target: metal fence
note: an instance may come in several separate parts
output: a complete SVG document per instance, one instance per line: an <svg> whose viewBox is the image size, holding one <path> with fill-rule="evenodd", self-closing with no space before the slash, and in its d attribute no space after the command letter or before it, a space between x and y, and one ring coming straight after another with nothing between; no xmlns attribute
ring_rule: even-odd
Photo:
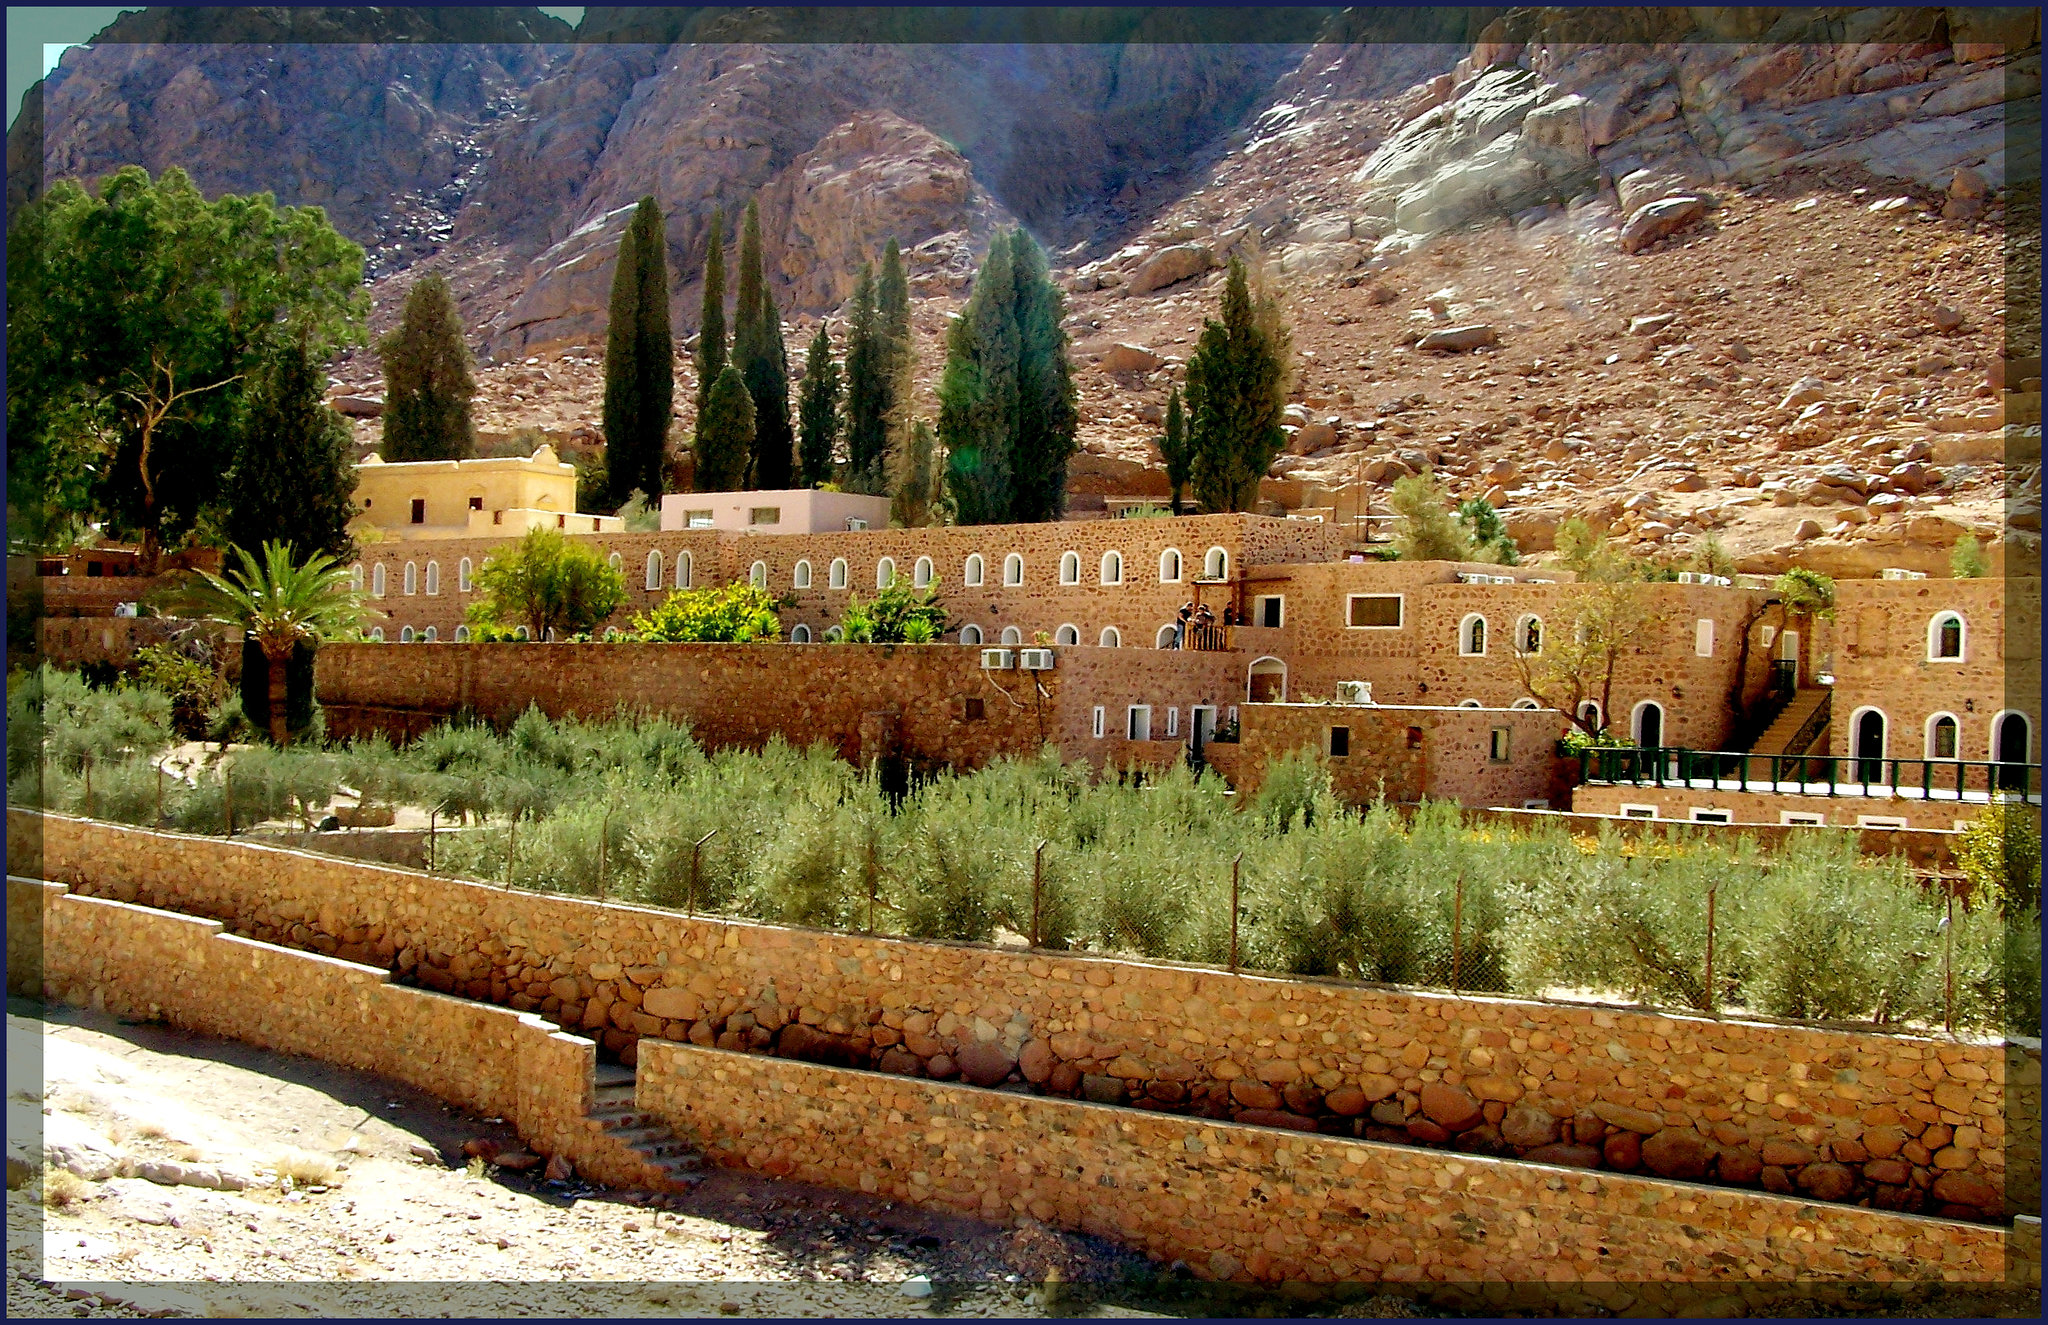
<svg viewBox="0 0 2048 1325"><path fill-rule="evenodd" d="M2009 762L1843 756L1766 755L1743 752L1701 751L1678 747L1621 747L1588 749L1581 758L1580 783L1691 788L1834 797L1842 795L1978 803L2009 797L2039 805L2042 786L2042 765Z"/></svg>

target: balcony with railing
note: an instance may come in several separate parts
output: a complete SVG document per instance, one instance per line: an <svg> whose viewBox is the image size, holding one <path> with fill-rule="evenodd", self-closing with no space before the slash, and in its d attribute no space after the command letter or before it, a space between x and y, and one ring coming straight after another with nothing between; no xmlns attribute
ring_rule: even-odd
<svg viewBox="0 0 2048 1325"><path fill-rule="evenodd" d="M1581 760L1581 784L1649 786L1829 797L1845 796L1960 803L1984 803L1996 797L2041 804L2042 766L2038 764L1959 760L1757 754L1667 747L1625 748L1587 749Z"/></svg>

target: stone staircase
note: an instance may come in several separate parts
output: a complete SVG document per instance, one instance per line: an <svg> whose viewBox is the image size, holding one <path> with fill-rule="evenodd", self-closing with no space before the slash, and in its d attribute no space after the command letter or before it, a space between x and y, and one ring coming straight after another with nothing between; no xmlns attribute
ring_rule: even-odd
<svg viewBox="0 0 2048 1325"><path fill-rule="evenodd" d="M630 1184L661 1192L681 1192L703 1181L703 1158L693 1147L676 1136L659 1118L636 1107L634 1071L627 1067L601 1063L596 1067L592 1107L587 1120L597 1147L608 1152L603 1167L631 1177Z"/></svg>
<svg viewBox="0 0 2048 1325"><path fill-rule="evenodd" d="M1812 729L1811 722L1821 707L1831 701L1832 691L1828 686L1800 688L1751 748L1750 753L1758 755L1796 756L1805 754L1817 747L1824 747L1827 728L1825 721ZM1789 748L1795 741L1801 746L1797 749Z"/></svg>

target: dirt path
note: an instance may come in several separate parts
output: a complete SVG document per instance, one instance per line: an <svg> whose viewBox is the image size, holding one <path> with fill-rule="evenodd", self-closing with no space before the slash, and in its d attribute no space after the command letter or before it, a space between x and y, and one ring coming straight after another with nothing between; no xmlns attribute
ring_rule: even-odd
<svg viewBox="0 0 2048 1325"><path fill-rule="evenodd" d="M287 1316L654 1316L1130 1316L1144 1313L1101 1303L1098 1296L1144 1272L1144 1260L1097 1241L1039 1229L1013 1230L731 1171L716 1171L688 1197L655 1199L465 1165L461 1145L476 1136L511 1142L508 1125L463 1114L415 1090L325 1064L83 1011L8 1003L9 1149L43 1123L51 1137L149 1159L208 1164L258 1179L245 1190L214 1190L118 1177L87 1185L88 1195L46 1211L30 1188L8 1192L9 1315L138 1314L123 1301L156 1313ZM335 1165L331 1180L286 1191L268 1169L288 1150L313 1157L308 1172ZM35 1281L108 1289L114 1305L68 1301ZM1051 1269L1065 1285L1048 1301L1042 1284Z"/></svg>

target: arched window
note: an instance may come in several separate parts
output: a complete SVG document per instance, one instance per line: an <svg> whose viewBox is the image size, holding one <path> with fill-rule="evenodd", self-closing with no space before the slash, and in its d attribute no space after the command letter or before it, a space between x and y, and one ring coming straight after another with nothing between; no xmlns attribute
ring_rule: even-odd
<svg viewBox="0 0 2048 1325"><path fill-rule="evenodd" d="M615 571L621 570L623 565L623 555L617 552L611 552L607 558L608 565Z"/></svg>
<svg viewBox="0 0 2048 1325"><path fill-rule="evenodd" d="M381 598L386 595L387 585L386 567L383 563L379 563L373 567L372 576L372 593L374 597Z"/></svg>
<svg viewBox="0 0 2048 1325"><path fill-rule="evenodd" d="M471 558L463 557L458 564L458 587L460 592L465 593L472 592L473 582L472 583L473 569Z"/></svg>
<svg viewBox="0 0 2048 1325"><path fill-rule="evenodd" d="M896 568L892 557L883 557L878 561L876 571L876 584L878 589L886 588L896 579Z"/></svg>
<svg viewBox="0 0 2048 1325"><path fill-rule="evenodd" d="M675 587L680 590L692 587L693 581L694 563L692 554L687 551L679 551L675 559Z"/></svg>
<svg viewBox="0 0 2048 1325"><path fill-rule="evenodd" d="M1888 720L1883 711L1873 708L1866 708L1857 711L1852 717L1850 728L1856 780L1867 782L1883 781L1884 771L1883 766L1887 748Z"/></svg>
<svg viewBox="0 0 2048 1325"><path fill-rule="evenodd" d="M757 560L751 565L749 573L749 582L752 587L762 589L767 587L768 572L765 562Z"/></svg>
<svg viewBox="0 0 2048 1325"><path fill-rule="evenodd" d="M1063 624L1055 631L1055 643L1064 646L1078 645L1080 636L1078 628L1071 624Z"/></svg>
<svg viewBox="0 0 2048 1325"><path fill-rule="evenodd" d="M1212 547L1205 553L1203 578L1211 580L1223 580L1229 577L1229 557L1227 551L1220 547Z"/></svg>
<svg viewBox="0 0 2048 1325"><path fill-rule="evenodd" d="M376 642L385 642L385 635L383 627L378 626L373 628L369 633L369 638Z"/></svg>
<svg viewBox="0 0 2048 1325"><path fill-rule="evenodd" d="M801 559L795 565L793 572L793 586L798 589L809 589L812 585L812 565L807 559Z"/></svg>
<svg viewBox="0 0 2048 1325"><path fill-rule="evenodd" d="M931 558L920 556L914 564L913 573L913 588L925 588L931 584L934 573L934 565Z"/></svg>
<svg viewBox="0 0 2048 1325"><path fill-rule="evenodd" d="M1100 634L1099 641L1100 647L1113 648L1121 647L1121 638L1120 631L1114 626L1104 627Z"/></svg>
<svg viewBox="0 0 2048 1325"><path fill-rule="evenodd" d="M655 591L661 589L664 579L663 555L657 550L649 550L646 560L644 585L647 591Z"/></svg>
<svg viewBox="0 0 2048 1325"><path fill-rule="evenodd" d="M1647 748L1661 747L1664 739L1663 728L1664 711L1660 705L1652 701L1642 701L1635 706L1631 719L1631 734L1637 746Z"/></svg>
<svg viewBox="0 0 2048 1325"><path fill-rule="evenodd" d="M844 589L848 587L848 562L843 558L835 558L830 564L828 570L828 586L832 589Z"/></svg>
<svg viewBox="0 0 2048 1325"><path fill-rule="evenodd" d="M1596 730L1604 727L1604 717L1598 701L1588 699L1581 702L1577 711L1580 718L1590 721Z"/></svg>
<svg viewBox="0 0 2048 1325"><path fill-rule="evenodd" d="M1024 582L1024 560L1020 554L1012 553L1005 557L1003 579L1005 586L1021 586Z"/></svg>
<svg viewBox="0 0 2048 1325"><path fill-rule="evenodd" d="M399 642L404 643L410 643L414 641L415 633L411 626L407 625L402 627L400 633Z"/></svg>
<svg viewBox="0 0 2048 1325"><path fill-rule="evenodd" d="M969 587L979 587L983 585L985 576L985 563L982 556L978 553L969 555L965 562L963 574L963 584Z"/></svg>
<svg viewBox="0 0 2048 1325"><path fill-rule="evenodd" d="M1953 612L1943 612L1935 616L1929 625L1928 659L1938 661L1960 661L1964 659L1965 643L1965 626L1962 616Z"/></svg>
<svg viewBox="0 0 2048 1325"><path fill-rule="evenodd" d="M1248 670L1247 701L1251 703L1285 703L1287 668L1281 660L1268 656L1253 661Z"/></svg>
<svg viewBox="0 0 2048 1325"><path fill-rule="evenodd" d="M1468 698L1460 701L1457 707L1462 708L1477 709L1483 707L1480 701L1475 698Z"/></svg>
<svg viewBox="0 0 2048 1325"><path fill-rule="evenodd" d="M408 596L417 594L418 588L418 573L416 564L410 561L405 564L403 575L403 593Z"/></svg>
<svg viewBox="0 0 2048 1325"><path fill-rule="evenodd" d="M437 561L430 560L427 564L425 575L425 594L436 597L440 591L440 573Z"/></svg>
<svg viewBox="0 0 2048 1325"><path fill-rule="evenodd" d="M1059 564L1059 583L1063 585L1080 584L1081 562L1078 552L1069 551L1062 554Z"/></svg>
<svg viewBox="0 0 2048 1325"><path fill-rule="evenodd" d="M1112 550L1104 553L1101 561L1100 580L1103 585L1121 585L1123 581L1123 560L1120 552Z"/></svg>
<svg viewBox="0 0 2048 1325"><path fill-rule="evenodd" d="M1926 758L1938 760L1953 760L1959 757L1960 746L1958 721L1954 715L1946 713L1937 713L1929 719L1926 740Z"/></svg>
<svg viewBox="0 0 2048 1325"><path fill-rule="evenodd" d="M1536 710L1542 707L1534 698L1524 697L1514 701L1510 707L1516 710Z"/></svg>
<svg viewBox="0 0 2048 1325"><path fill-rule="evenodd" d="M531 642L531 636L528 626L522 625L516 627L514 633L516 639L522 642Z"/></svg>
<svg viewBox="0 0 2048 1325"><path fill-rule="evenodd" d="M964 645L980 645L984 638L982 630L979 626L971 623L961 626L960 631L960 642Z"/></svg>
<svg viewBox="0 0 2048 1325"><path fill-rule="evenodd" d="M465 625L457 625L454 635L454 642L467 642L469 638L469 628Z"/></svg>
<svg viewBox="0 0 2048 1325"><path fill-rule="evenodd" d="M2030 720L2025 713L2007 710L1996 715L1992 718L1990 755L2000 766L1997 772L1998 790L2028 792L2029 770L2026 766L2031 760L2032 737Z"/></svg>
<svg viewBox="0 0 2048 1325"><path fill-rule="evenodd" d="M1461 622L1458 639L1458 652L1464 656L1483 656L1486 652L1486 621L1482 615L1469 615Z"/></svg>
<svg viewBox="0 0 2048 1325"><path fill-rule="evenodd" d="M806 644L812 641L812 633L810 627L806 624L799 623L792 628L790 639L792 643Z"/></svg>
<svg viewBox="0 0 2048 1325"><path fill-rule="evenodd" d="M430 626L425 628L420 634L420 638L427 642L436 642L438 633L436 627Z"/></svg>
<svg viewBox="0 0 2048 1325"><path fill-rule="evenodd" d="M1524 655L1536 655L1541 653L1543 638L1543 623L1539 617L1532 614L1523 616L1517 623L1514 642L1517 653Z"/></svg>
<svg viewBox="0 0 2048 1325"><path fill-rule="evenodd" d="M844 638L844 629L836 624L827 628L824 639L828 642L841 642Z"/></svg>
<svg viewBox="0 0 2048 1325"><path fill-rule="evenodd" d="M1175 646L1178 634L1176 625L1170 623L1160 627L1155 637L1155 649L1169 649Z"/></svg>
<svg viewBox="0 0 2048 1325"><path fill-rule="evenodd" d="M364 569L360 563L354 563L350 569L350 580L352 589L359 593L364 589Z"/></svg>
<svg viewBox="0 0 2048 1325"><path fill-rule="evenodd" d="M1177 549L1169 547L1160 553L1159 566L1159 578L1162 583L1179 583L1183 572L1181 552Z"/></svg>
<svg viewBox="0 0 2048 1325"><path fill-rule="evenodd" d="M617 627L608 626L604 631L602 636L603 642L611 642L616 641L621 633Z"/></svg>
<svg viewBox="0 0 2048 1325"><path fill-rule="evenodd" d="M1023 641L1021 629L1015 626L1008 626L1003 629L1000 640L1001 645L1020 645Z"/></svg>

